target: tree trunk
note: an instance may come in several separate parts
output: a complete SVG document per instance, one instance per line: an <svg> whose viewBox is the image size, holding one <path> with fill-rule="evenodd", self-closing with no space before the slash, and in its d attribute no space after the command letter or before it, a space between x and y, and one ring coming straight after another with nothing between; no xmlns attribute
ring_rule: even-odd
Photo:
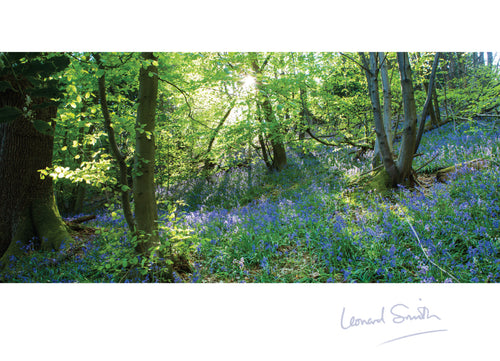
<svg viewBox="0 0 500 361"><path fill-rule="evenodd" d="M437 126L439 123L437 119L437 116L434 107L434 94L431 95L432 100L430 104L429 103L429 108L428 113L430 116L431 123L433 126ZM429 84L426 80L425 82L424 80L423 85L427 95L428 97L429 91Z"/></svg>
<svg viewBox="0 0 500 361"><path fill-rule="evenodd" d="M413 157L415 153L417 116L411 72L408 53L404 52L398 52L397 54L400 71L401 79L402 96L403 100L404 116L402 142L399 154L398 163L398 169L400 173L400 182L406 180L410 175L412 165Z"/></svg>
<svg viewBox="0 0 500 361"><path fill-rule="evenodd" d="M276 120L274 114L270 100L264 90L264 86L262 82L262 75L263 69L267 63L269 56L259 68L257 61L257 53L250 53L251 65L256 74L256 86L263 100L258 102L258 106L262 109L264 122L265 121L270 129L269 133L267 137L271 144L273 154L271 162L267 162L268 168L273 171L280 171L285 168L287 161L286 150L282 139L281 130L279 124Z"/></svg>
<svg viewBox="0 0 500 361"><path fill-rule="evenodd" d="M134 181L133 191L135 206L135 217L139 241L136 248L137 253L143 254L155 248L160 246L157 223L157 208L155 196L154 175L155 151L155 135L154 137L157 98L158 88L158 70L156 66L152 64L140 69L139 80L139 100L136 122L136 145L134 163L134 172L133 177ZM151 53L142 53L143 59L154 61L158 59Z"/></svg>
<svg viewBox="0 0 500 361"><path fill-rule="evenodd" d="M399 180L399 172L394 161L392 152L390 148L387 135L382 118L379 94L378 75L378 63L377 54L371 51L370 56L370 61L367 60L364 53L360 53L368 84L368 88L374 117L375 131L379 146L383 164L391 180L392 186L395 186Z"/></svg>
<svg viewBox="0 0 500 361"><path fill-rule="evenodd" d="M211 170L215 168L216 164L213 159L210 153L211 153L214 144L217 137L225 122L229 116L234 106L235 105L231 105L231 106L223 117L219 122L217 126L213 131L211 136L207 150L199 157L204 157L203 173L205 173L205 176L208 177Z"/></svg>
<svg viewBox="0 0 500 361"><path fill-rule="evenodd" d="M493 52L487 52L487 65L489 66L493 66Z"/></svg>
<svg viewBox="0 0 500 361"><path fill-rule="evenodd" d="M121 197L121 201L124 217L131 232L135 232L135 224L131 208L130 199L130 190L128 187L128 167L126 163L126 159L119 149L116 139L114 129L112 126L111 117L107 103L107 96L105 75L103 74L98 81L100 105L104 120L104 127L108 136L109 146L114 159L118 164L119 169L118 184ZM103 68L101 63L100 54L96 53L93 55L97 62L100 69Z"/></svg>
<svg viewBox="0 0 500 361"><path fill-rule="evenodd" d="M436 90L436 86L434 86L432 91L433 103L433 108L435 112L436 122L436 126L437 126L442 123L440 111L440 107Z"/></svg>
<svg viewBox="0 0 500 361"><path fill-rule="evenodd" d="M385 130L387 137L388 145L392 153L393 150L393 144L394 134L392 128L391 115L392 96L389 77L388 74L389 65L388 67L388 61L384 52L379 52L379 58L382 62L381 67L381 76L383 87L383 121ZM376 139L374 152L373 167L375 168L381 163L381 159L378 141Z"/></svg>
<svg viewBox="0 0 500 361"><path fill-rule="evenodd" d="M5 267L11 256L18 256L23 254L23 247L32 240L43 250L58 250L63 243L71 238L58 210L53 193L53 182L51 177L41 178L38 170L52 167L53 133L55 125L52 119L56 117L57 109L54 105L33 109L31 105L40 105L47 100L40 98L34 98L32 104L27 104L24 94L31 84L26 81L4 78L0 79L19 84L18 91L8 90L0 93L0 108L7 106L23 109L24 106L33 111L33 118L22 115L10 122L0 122L0 203L2 211L0 215L0 252L2 267ZM44 122L47 132L42 133L35 129L31 119Z"/></svg>
<svg viewBox="0 0 500 361"><path fill-rule="evenodd" d="M434 81L440 56L439 52L436 52L434 60L432 70L430 75L427 96L422 113L418 131L417 136L415 142L415 149L414 154L418 149L419 145L424 131L426 118L430 107L432 110L432 93L434 89ZM409 63L408 68L410 72L409 75L411 76L411 69L409 69ZM413 100L413 105L415 105L414 98ZM410 81L411 84L411 77Z"/></svg>
<svg viewBox="0 0 500 361"><path fill-rule="evenodd" d="M279 172L285 167L287 163L287 159L286 152L281 136L279 127L276 122L272 106L269 100L266 95L264 100L261 105L262 105L264 115L264 119L272 128L268 138L271 144L273 154L272 155L272 161L271 170ZM272 129L277 128L279 129Z"/></svg>
<svg viewBox="0 0 500 361"><path fill-rule="evenodd" d="M480 66L484 66L485 64L484 52L480 52L479 55L479 64Z"/></svg>

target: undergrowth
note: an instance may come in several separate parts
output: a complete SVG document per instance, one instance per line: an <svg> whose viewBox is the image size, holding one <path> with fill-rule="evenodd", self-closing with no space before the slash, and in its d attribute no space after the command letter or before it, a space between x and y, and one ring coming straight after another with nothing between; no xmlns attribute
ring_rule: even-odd
<svg viewBox="0 0 500 361"><path fill-rule="evenodd" d="M197 179L183 183L166 199L160 199L160 234L163 244L174 252L174 281L182 282L500 282L500 168L498 162L500 143L500 132L496 123L470 123L450 124L426 133L419 151L423 155L415 159L414 168L428 174L444 167L479 158L491 160L490 166L478 171L459 170L445 183L434 182L430 187L411 189L399 188L383 196L375 193L346 192L350 180L369 169L370 159L361 162L353 161L346 149L320 148L308 156L289 148L289 166L278 174L268 174L262 164L222 173L209 180ZM87 227L96 229L95 234L75 239L58 252L44 253L27 246L25 257L13 259L2 276L3 282L165 282L165 260L160 257L143 259L132 252L134 239L129 236L121 213L117 210L112 217L108 211L98 215ZM182 200L186 203L174 208L172 199Z"/></svg>

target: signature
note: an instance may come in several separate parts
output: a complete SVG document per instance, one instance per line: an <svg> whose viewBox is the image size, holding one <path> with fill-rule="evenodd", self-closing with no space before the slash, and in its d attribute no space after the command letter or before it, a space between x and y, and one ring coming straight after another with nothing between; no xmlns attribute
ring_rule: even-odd
<svg viewBox="0 0 500 361"><path fill-rule="evenodd" d="M358 317L355 315L349 315L347 312L345 307L343 308L340 320L340 325L343 330L347 330L351 328L370 326L384 325L392 323L395 324L403 324L417 321L420 322L432 319L441 321L441 317L434 313L426 306L420 306L412 308L405 304L399 303L388 308L384 307L381 307L380 311L370 317ZM438 330L430 330L400 337L384 342L383 344L391 342L405 338L429 333L447 331L443 329Z"/></svg>

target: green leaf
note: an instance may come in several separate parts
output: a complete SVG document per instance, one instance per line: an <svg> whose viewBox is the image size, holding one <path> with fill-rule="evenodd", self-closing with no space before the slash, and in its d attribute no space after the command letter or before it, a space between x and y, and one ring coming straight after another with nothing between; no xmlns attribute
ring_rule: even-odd
<svg viewBox="0 0 500 361"><path fill-rule="evenodd" d="M48 135L52 135L54 131L54 130L51 124L47 122L40 120L39 121L38 119L33 121L33 125L36 130L43 134Z"/></svg>
<svg viewBox="0 0 500 361"><path fill-rule="evenodd" d="M12 121L16 119L22 115L22 111L20 109L13 107L8 106L6 107L0 108L0 123L8 122Z"/></svg>
<svg viewBox="0 0 500 361"><path fill-rule="evenodd" d="M122 263L123 268L126 268L128 264L127 260L125 258L124 260L123 258Z"/></svg>

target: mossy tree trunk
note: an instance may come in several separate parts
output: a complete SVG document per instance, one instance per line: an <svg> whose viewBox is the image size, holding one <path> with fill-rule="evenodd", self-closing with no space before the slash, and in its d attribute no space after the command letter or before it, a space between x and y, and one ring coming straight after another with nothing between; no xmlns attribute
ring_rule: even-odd
<svg viewBox="0 0 500 361"><path fill-rule="evenodd" d="M401 52L397 54L401 79L401 84L404 112L404 118L402 138L397 161L395 163L393 152L389 144L389 134L390 130L382 118L379 94L378 75L379 69L379 58L381 54L371 52L369 62L364 53L360 53L368 84L369 92L374 116L375 130L384 168L388 175L389 180L387 186L394 187L399 184L412 183L412 162L418 145L417 136L417 117L411 69L408 54ZM424 107L424 118L428 108L431 92ZM432 92L433 77L431 77L429 87Z"/></svg>
<svg viewBox="0 0 500 361"><path fill-rule="evenodd" d="M54 120L57 112L57 106L42 106L47 100L40 98L35 98L27 103L26 90L32 86L29 82L13 78L2 78L12 84L16 83L16 90L6 90L0 94L0 108L5 107L25 108L32 111L31 115L24 114L9 122L0 121L0 253L2 266L5 267L11 257L23 254L23 247L32 241L43 250L58 250L64 242L71 239L67 228L60 215L54 198L52 177L41 179L39 170L52 166ZM34 127L32 120L43 122L45 131L41 132Z"/></svg>

